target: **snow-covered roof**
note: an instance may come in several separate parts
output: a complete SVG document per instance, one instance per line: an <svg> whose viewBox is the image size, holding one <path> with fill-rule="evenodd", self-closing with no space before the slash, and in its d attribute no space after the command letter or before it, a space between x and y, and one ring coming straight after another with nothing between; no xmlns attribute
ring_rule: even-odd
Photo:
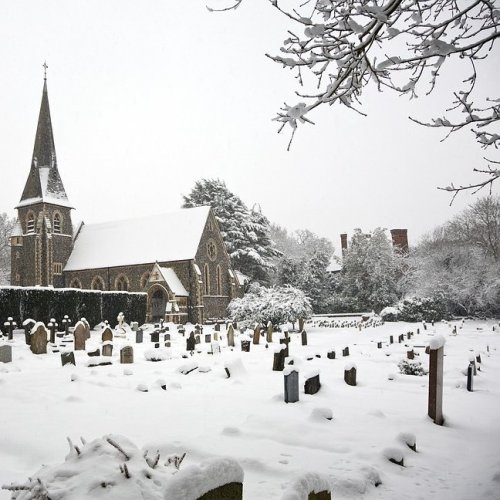
<svg viewBox="0 0 500 500"><path fill-rule="evenodd" d="M234 272L240 285L244 285L245 283L250 281L250 278L239 271L238 270L234 270Z"/></svg>
<svg viewBox="0 0 500 500"><path fill-rule="evenodd" d="M175 272L173 268L159 267L160 271L168 286L173 293L177 296L183 296L188 297L190 293L188 293Z"/></svg>
<svg viewBox="0 0 500 500"><path fill-rule="evenodd" d="M196 254L209 212L210 207L194 207L169 213L119 221L83 225L74 243L74 248L65 267L65 271L92 269L159 262L167 262L194 259Z"/></svg>
<svg viewBox="0 0 500 500"><path fill-rule="evenodd" d="M337 261L333 260L332 260L326 270L328 271L326 272L337 272L341 270L342 268L342 267Z"/></svg>
<svg viewBox="0 0 500 500"><path fill-rule="evenodd" d="M22 236L23 234L21 225L18 219L16 222L13 228L11 235L11 237L15 237Z"/></svg>

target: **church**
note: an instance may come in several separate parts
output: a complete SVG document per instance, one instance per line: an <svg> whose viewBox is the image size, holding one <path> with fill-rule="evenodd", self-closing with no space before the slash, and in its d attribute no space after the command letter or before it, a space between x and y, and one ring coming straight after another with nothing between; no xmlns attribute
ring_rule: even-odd
<svg viewBox="0 0 500 500"><path fill-rule="evenodd" d="M181 209L171 213L120 221L73 226L71 218L72 207L69 201L58 169L45 74L39 116L30 170L17 210L17 222L10 238L11 252L11 285L90 289L105 291L145 292L148 296L147 320L154 321L162 319L179 323L190 322L201 323L209 319L223 318L229 301L242 294L243 286L239 274L233 270L215 217L210 207Z"/></svg>

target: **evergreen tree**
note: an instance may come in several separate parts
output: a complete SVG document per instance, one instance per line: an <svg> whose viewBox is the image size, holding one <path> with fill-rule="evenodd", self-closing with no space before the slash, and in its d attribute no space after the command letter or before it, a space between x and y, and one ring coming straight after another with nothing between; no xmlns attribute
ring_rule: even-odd
<svg viewBox="0 0 500 500"><path fill-rule="evenodd" d="M211 206L220 228L222 237L226 245L226 249L231 259L233 267L251 278L265 284L269 282L269 274L272 267L272 260L281 254L276 250L270 237L270 225L268 219L258 210L249 210L240 198L229 190L224 181L217 179L202 179L197 181L190 194L184 197L183 209L200 206Z"/></svg>

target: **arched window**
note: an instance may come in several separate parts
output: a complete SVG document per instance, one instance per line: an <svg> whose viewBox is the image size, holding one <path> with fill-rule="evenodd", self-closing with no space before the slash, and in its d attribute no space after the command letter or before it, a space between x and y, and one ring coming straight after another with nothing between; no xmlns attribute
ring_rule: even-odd
<svg viewBox="0 0 500 500"><path fill-rule="evenodd" d="M222 274L221 269L219 264L216 269L216 273L217 291L217 295L222 295Z"/></svg>
<svg viewBox="0 0 500 500"><path fill-rule="evenodd" d="M150 275L150 272L148 271L141 276L140 282L140 286L141 290L145 288L149 279Z"/></svg>
<svg viewBox="0 0 500 500"><path fill-rule="evenodd" d="M74 288L81 289L82 287L81 281L77 278L73 278L70 283L70 288Z"/></svg>
<svg viewBox="0 0 500 500"><path fill-rule="evenodd" d="M34 233L35 231L35 217L33 212L29 212L27 218L27 233Z"/></svg>
<svg viewBox="0 0 500 500"><path fill-rule="evenodd" d="M128 291L129 287L129 281L126 275L122 274L116 278L115 283L115 289L119 291Z"/></svg>
<svg viewBox="0 0 500 500"><path fill-rule="evenodd" d="M92 281L91 285L91 289L94 290L101 290L101 291L105 290L105 283L103 279L99 276L95 276Z"/></svg>
<svg viewBox="0 0 500 500"><path fill-rule="evenodd" d="M204 285L205 295L208 295L210 292L210 282L209 284L210 277L208 264L205 264L204 267Z"/></svg>
<svg viewBox="0 0 500 500"><path fill-rule="evenodd" d="M61 232L61 216L59 212L55 212L53 218L53 232L57 234L60 234Z"/></svg>

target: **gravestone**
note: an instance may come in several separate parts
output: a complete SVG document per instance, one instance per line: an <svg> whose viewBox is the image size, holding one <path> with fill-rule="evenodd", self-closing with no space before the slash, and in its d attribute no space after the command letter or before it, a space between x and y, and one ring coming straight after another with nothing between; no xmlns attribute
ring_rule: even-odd
<svg viewBox="0 0 500 500"><path fill-rule="evenodd" d="M211 341L211 334L205 334L205 343L210 343Z"/></svg>
<svg viewBox="0 0 500 500"><path fill-rule="evenodd" d="M90 325L86 318L82 317L80 321L85 325L86 331L86 336L87 340L90 339Z"/></svg>
<svg viewBox="0 0 500 500"><path fill-rule="evenodd" d="M136 343L143 343L143 330L140 328L139 328L135 331L136 337Z"/></svg>
<svg viewBox="0 0 500 500"><path fill-rule="evenodd" d="M213 336L214 341L218 341L219 339L219 333L218 331L214 331Z"/></svg>
<svg viewBox="0 0 500 500"><path fill-rule="evenodd" d="M111 341L107 341L103 343L102 350L102 355L105 356L112 356L113 346L113 345Z"/></svg>
<svg viewBox="0 0 500 500"><path fill-rule="evenodd" d="M299 401L299 376L298 371L292 369L289 373L284 375L284 399L285 403L293 403Z"/></svg>
<svg viewBox="0 0 500 500"><path fill-rule="evenodd" d="M444 345L436 349L430 349L429 370L429 380L428 403L428 414L437 425L442 425L444 421L443 417L442 408L443 382L443 367Z"/></svg>
<svg viewBox="0 0 500 500"><path fill-rule="evenodd" d="M30 348L33 354L46 354L47 352L48 333L44 325L40 323L37 328L35 332L31 336L31 341Z"/></svg>
<svg viewBox="0 0 500 500"><path fill-rule="evenodd" d="M272 343L273 326L271 322L269 321L267 325L266 334L266 342L271 343Z"/></svg>
<svg viewBox="0 0 500 500"><path fill-rule="evenodd" d="M216 323L214 327L214 329L216 332L220 332L220 324L218 323Z"/></svg>
<svg viewBox="0 0 500 500"><path fill-rule="evenodd" d="M0 348L0 362L5 363L13 362L12 361L12 346L8 345L1 345Z"/></svg>
<svg viewBox="0 0 500 500"><path fill-rule="evenodd" d="M336 352L334 350L327 352L327 358L330 359L335 359L336 355Z"/></svg>
<svg viewBox="0 0 500 500"><path fill-rule="evenodd" d="M132 364L134 361L133 349L132 346L124 346L120 351L120 363L123 364Z"/></svg>
<svg viewBox="0 0 500 500"><path fill-rule="evenodd" d="M71 321L68 316L66 314L62 320L62 324L64 328L65 332L65 335L68 335L69 331L69 327L71 323Z"/></svg>
<svg viewBox="0 0 500 500"><path fill-rule="evenodd" d="M5 324L4 325L7 329L8 334L8 338L9 340L13 340L13 332L14 328L17 324L13 319L12 317L8 317L7 321L3 323Z"/></svg>
<svg viewBox="0 0 500 500"><path fill-rule="evenodd" d="M159 341L159 337L160 333L159 330L156 330L151 333L150 332L151 342L154 343L158 343Z"/></svg>
<svg viewBox="0 0 500 500"><path fill-rule="evenodd" d="M377 348L380 349L382 348L382 342L377 342Z"/></svg>
<svg viewBox="0 0 500 500"><path fill-rule="evenodd" d="M253 343L254 345L258 345L260 341L260 325L258 324L256 324L254 329L253 338Z"/></svg>
<svg viewBox="0 0 500 500"><path fill-rule="evenodd" d="M200 497L195 500L243 500L243 484L238 482L230 482L222 485L205 493ZM188 497L191 498L195 497Z"/></svg>
<svg viewBox="0 0 500 500"><path fill-rule="evenodd" d="M249 340L242 340L241 343L241 351L244 352L250 352L250 344L251 344Z"/></svg>
<svg viewBox="0 0 500 500"><path fill-rule="evenodd" d="M230 323L227 329L227 335L228 347L233 347L235 346L234 337L234 328L232 324Z"/></svg>
<svg viewBox="0 0 500 500"><path fill-rule="evenodd" d="M343 358L344 357L350 356L349 355L349 347L345 347L342 351Z"/></svg>
<svg viewBox="0 0 500 500"><path fill-rule="evenodd" d="M82 322L78 322L76 326L75 327L73 335L74 335L74 350L77 351L81 350L85 350L86 339L87 339L85 326Z"/></svg>
<svg viewBox="0 0 500 500"><path fill-rule="evenodd" d="M418 327L416 332L418 336L420 334L420 330Z"/></svg>
<svg viewBox="0 0 500 500"><path fill-rule="evenodd" d="M306 394L310 394L312 395L317 393L321 387L319 374L316 375L312 377L311 377L305 381L304 387L304 391Z"/></svg>
<svg viewBox="0 0 500 500"><path fill-rule="evenodd" d="M476 354L476 361L477 363L481 363L481 357L479 353L477 356Z"/></svg>
<svg viewBox="0 0 500 500"><path fill-rule="evenodd" d="M186 350L189 351L195 351L196 341L194 334L194 332L191 332L189 338L186 339Z"/></svg>
<svg viewBox="0 0 500 500"><path fill-rule="evenodd" d="M407 359L413 360L415 356L413 348L412 350L407 351Z"/></svg>
<svg viewBox="0 0 500 500"><path fill-rule="evenodd" d="M112 342L113 338L113 333L110 327L108 326L106 326L103 331L101 336L102 342Z"/></svg>
<svg viewBox="0 0 500 500"><path fill-rule="evenodd" d="M285 363L285 354L286 350L284 349L280 349L280 350L274 353L273 364L273 371L283 371Z"/></svg>
<svg viewBox="0 0 500 500"><path fill-rule="evenodd" d="M87 351L87 355L90 357L95 357L100 356L100 350L101 349L97 348L93 351Z"/></svg>
<svg viewBox="0 0 500 500"><path fill-rule="evenodd" d="M389 337L389 341L391 345L392 344L394 343L394 339L392 335Z"/></svg>
<svg viewBox="0 0 500 500"><path fill-rule="evenodd" d="M307 346L307 334L305 330L304 329L301 333L301 338L302 346Z"/></svg>
<svg viewBox="0 0 500 500"><path fill-rule="evenodd" d="M132 321L130 324L131 330L135 332L139 329L139 323L135 321Z"/></svg>
<svg viewBox="0 0 500 500"><path fill-rule="evenodd" d="M199 335L195 335L195 344L200 344L201 342L201 336Z"/></svg>
<svg viewBox="0 0 500 500"><path fill-rule="evenodd" d="M401 343L404 339L404 335L402 334L400 335L399 335L398 339L398 343Z"/></svg>
<svg viewBox="0 0 500 500"><path fill-rule="evenodd" d="M171 339L171 334L169 333L165 333L164 337L164 341L170 341Z"/></svg>
<svg viewBox="0 0 500 500"><path fill-rule="evenodd" d="M477 374L477 370L476 361L474 357L472 356L469 360L473 367L473 375L476 376Z"/></svg>
<svg viewBox="0 0 500 500"><path fill-rule="evenodd" d="M62 353L61 354L61 360L62 366L64 366L68 364L72 364L72 365L76 366L74 354L74 352L64 352Z"/></svg>
<svg viewBox="0 0 500 500"><path fill-rule="evenodd" d="M357 372L355 366L350 366L345 368L344 373L344 380L346 384L352 386L356 386L356 376Z"/></svg>
<svg viewBox="0 0 500 500"><path fill-rule="evenodd" d="M50 332L50 343L55 343L56 334L58 325L58 324L53 317L47 325L48 328Z"/></svg>
<svg viewBox="0 0 500 500"><path fill-rule="evenodd" d="M282 344L284 344L286 346L285 351L285 357L289 357L289 345L290 339L288 333L288 331L284 331L282 336L279 341L281 345Z"/></svg>
<svg viewBox="0 0 500 500"><path fill-rule="evenodd" d="M220 348L220 344L219 343L214 341L214 342L211 343L211 353L214 354L220 354L221 350Z"/></svg>
<svg viewBox="0 0 500 500"><path fill-rule="evenodd" d="M26 345L30 345L31 341L31 331L35 324L35 320L28 319L23 322L23 325L25 333L25 341Z"/></svg>
<svg viewBox="0 0 500 500"><path fill-rule="evenodd" d="M467 369L467 389L469 392L473 392L473 365L470 363Z"/></svg>

